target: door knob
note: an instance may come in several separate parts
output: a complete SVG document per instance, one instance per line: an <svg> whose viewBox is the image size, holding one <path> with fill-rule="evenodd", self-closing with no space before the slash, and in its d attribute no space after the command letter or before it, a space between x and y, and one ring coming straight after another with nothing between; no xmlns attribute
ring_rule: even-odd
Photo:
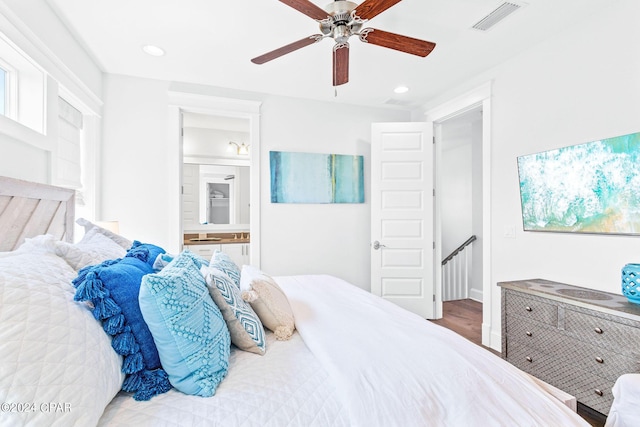
<svg viewBox="0 0 640 427"><path fill-rule="evenodd" d="M382 244L378 241L374 241L372 245L374 250L377 250L383 247L387 247L386 246Z"/></svg>

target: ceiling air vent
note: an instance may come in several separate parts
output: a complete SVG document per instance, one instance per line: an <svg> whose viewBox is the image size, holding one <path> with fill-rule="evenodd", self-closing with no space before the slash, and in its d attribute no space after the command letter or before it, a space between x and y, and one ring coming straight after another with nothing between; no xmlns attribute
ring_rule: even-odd
<svg viewBox="0 0 640 427"><path fill-rule="evenodd" d="M525 5L521 3L509 2L504 2L494 10L471 27L481 31L486 31L505 18L523 6Z"/></svg>

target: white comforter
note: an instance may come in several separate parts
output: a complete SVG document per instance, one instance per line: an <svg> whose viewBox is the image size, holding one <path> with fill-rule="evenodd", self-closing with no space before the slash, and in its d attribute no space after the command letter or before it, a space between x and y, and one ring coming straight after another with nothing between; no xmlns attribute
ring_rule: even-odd
<svg viewBox="0 0 640 427"><path fill-rule="evenodd" d="M581 426L588 425L576 414L538 387L528 376L498 357L444 328L437 326L341 280L330 276L290 276L275 278L291 302L298 331L290 341L275 341L270 333L267 354L263 356L234 350L228 375L212 398L187 396L173 390L146 402L138 402L125 394L118 395L106 409L99 425L104 426L300 426L382 426L386 427L439 426Z"/></svg>
<svg viewBox="0 0 640 427"><path fill-rule="evenodd" d="M430 323L394 305L335 278L327 276L294 276L278 279L278 283L286 293L292 305L297 329L307 345L331 376L342 400L347 407L352 426L575 426L588 424L566 406L543 391L526 375L505 361L445 328Z"/></svg>

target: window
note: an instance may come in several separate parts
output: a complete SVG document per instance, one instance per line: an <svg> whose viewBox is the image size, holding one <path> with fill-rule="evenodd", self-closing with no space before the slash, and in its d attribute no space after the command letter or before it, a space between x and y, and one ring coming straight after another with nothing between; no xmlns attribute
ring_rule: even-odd
<svg viewBox="0 0 640 427"><path fill-rule="evenodd" d="M0 33L0 114L13 120L41 134L45 134L45 116L46 74L43 69L39 66L25 53Z"/></svg>

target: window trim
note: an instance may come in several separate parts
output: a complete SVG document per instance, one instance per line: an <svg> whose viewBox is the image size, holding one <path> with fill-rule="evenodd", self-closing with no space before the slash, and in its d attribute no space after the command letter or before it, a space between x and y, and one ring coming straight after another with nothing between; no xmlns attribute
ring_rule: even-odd
<svg viewBox="0 0 640 427"><path fill-rule="evenodd" d="M18 101L18 83L17 85L18 76L16 68L2 58L0 58L0 67L5 73L5 100L4 98L5 106L5 112L3 116L11 119L17 121Z"/></svg>

